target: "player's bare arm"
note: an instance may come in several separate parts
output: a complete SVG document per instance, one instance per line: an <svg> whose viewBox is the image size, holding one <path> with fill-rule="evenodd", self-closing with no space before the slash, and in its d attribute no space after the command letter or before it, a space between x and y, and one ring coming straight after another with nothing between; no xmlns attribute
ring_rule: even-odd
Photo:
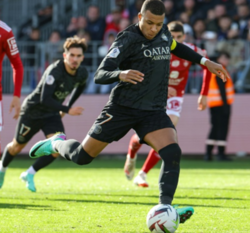
<svg viewBox="0 0 250 233"><path fill-rule="evenodd" d="M203 95L200 95L198 99L198 110L202 111L206 109L207 105L207 96Z"/></svg>
<svg viewBox="0 0 250 233"><path fill-rule="evenodd" d="M124 82L128 82L133 84L137 84L138 82L142 82L144 78L143 79L144 75L144 74L136 70L124 70L126 71L122 71L119 76L119 79Z"/></svg>
<svg viewBox="0 0 250 233"><path fill-rule="evenodd" d="M215 74L223 80L223 82L225 82L229 76L228 72L224 69L222 65L214 62L210 60L206 60L205 64L204 64L208 69L210 72Z"/></svg>
<svg viewBox="0 0 250 233"><path fill-rule="evenodd" d="M177 96L177 92L175 88L171 87L168 87L168 95L169 99L171 97Z"/></svg>
<svg viewBox="0 0 250 233"><path fill-rule="evenodd" d="M20 98L16 96L13 96L12 102L11 102L9 111L11 114L13 107L15 112L14 113L13 119L18 119L19 114L20 110L20 106L21 106L20 102Z"/></svg>
<svg viewBox="0 0 250 233"><path fill-rule="evenodd" d="M71 107L68 112L68 114L73 116L82 115L82 113L84 109L83 107L75 106L76 107Z"/></svg>

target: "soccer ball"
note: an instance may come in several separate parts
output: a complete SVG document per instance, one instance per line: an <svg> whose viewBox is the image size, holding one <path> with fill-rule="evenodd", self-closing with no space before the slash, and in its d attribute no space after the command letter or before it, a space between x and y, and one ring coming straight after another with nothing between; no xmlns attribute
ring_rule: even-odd
<svg viewBox="0 0 250 233"><path fill-rule="evenodd" d="M174 233L177 229L178 228L180 219L178 214L176 210L171 205L165 204L159 204L155 206L148 212L146 222L148 227L151 232L158 233Z"/></svg>

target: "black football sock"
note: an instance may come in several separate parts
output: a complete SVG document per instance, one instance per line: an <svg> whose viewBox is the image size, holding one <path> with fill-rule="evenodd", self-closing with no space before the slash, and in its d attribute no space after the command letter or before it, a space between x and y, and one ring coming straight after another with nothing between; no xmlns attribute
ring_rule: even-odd
<svg viewBox="0 0 250 233"><path fill-rule="evenodd" d="M44 156L37 159L32 166L36 172L52 163L56 158L51 155L47 156Z"/></svg>
<svg viewBox="0 0 250 233"><path fill-rule="evenodd" d="M15 156L11 155L8 151L8 147L6 146L2 155L2 160L1 158L2 164L2 165L4 168L8 167L8 166L12 160L13 160Z"/></svg>
<svg viewBox="0 0 250 233"><path fill-rule="evenodd" d="M225 146L218 146L218 154L220 155L224 155L225 153Z"/></svg>
<svg viewBox="0 0 250 233"><path fill-rule="evenodd" d="M92 157L83 149L81 144L78 141L71 139L70 140L60 141L59 140L56 144L56 148L55 148L59 154L68 160L72 161L77 164L79 165L83 165L91 163L94 158L95 157Z"/></svg>
<svg viewBox="0 0 250 233"><path fill-rule="evenodd" d="M212 151L214 147L214 145L206 145L206 154L208 155L212 155Z"/></svg>
<svg viewBox="0 0 250 233"><path fill-rule="evenodd" d="M163 148L159 151L159 155L161 156L162 160L162 164L159 179L160 198L159 202L162 204L171 204L177 187L178 183L180 168L181 149L177 143L175 143L167 146Z"/></svg>

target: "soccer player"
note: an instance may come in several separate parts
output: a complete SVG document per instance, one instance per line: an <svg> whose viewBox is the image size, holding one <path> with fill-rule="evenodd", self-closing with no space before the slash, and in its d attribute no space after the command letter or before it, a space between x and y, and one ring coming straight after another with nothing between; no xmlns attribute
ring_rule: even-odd
<svg viewBox="0 0 250 233"><path fill-rule="evenodd" d="M201 63L226 81L227 73L222 66L203 57L188 47L175 41L166 27L163 23L165 14L165 10L163 2L159 0L146 0L143 4L141 11L138 15L139 23L131 26L118 34L108 53L101 63L95 74L95 82L99 84L109 84L115 82L119 82L111 91L110 98L103 110L96 120L82 143L75 140L65 140L65 135L61 133L55 135L49 139L37 142L30 150L30 157L35 158L53 153L58 153L65 158L74 162L80 165L89 164L109 143L121 139L130 129L134 129L138 135L141 143L146 143L156 150L160 155L163 161L159 179L160 193L159 202L165 204L171 204L177 187L179 175L180 165L181 150L177 142L177 136L174 126L165 111L167 97L170 56L171 52L176 55L195 63ZM177 208L180 218L180 222L183 223L191 216L194 211L193 207Z"/></svg>
<svg viewBox="0 0 250 233"><path fill-rule="evenodd" d="M10 105L10 111L11 113L14 107L14 111L15 110L13 118L17 120L20 110L20 101L21 89L23 78L23 66L18 49L15 38L13 34L12 29L4 22L0 20L0 131L2 130L3 124L3 119L2 98L2 62L6 53L10 61L13 71L14 92L12 101Z"/></svg>
<svg viewBox="0 0 250 233"><path fill-rule="evenodd" d="M31 138L40 130L42 130L47 139L52 136L57 132L64 132L64 127L61 118L66 113L73 116L77 116L82 114L83 108L78 106L71 107L83 91L88 74L86 68L80 65L84 58L84 53L86 50L85 40L78 37L73 37L71 38L67 38L64 44L64 48L63 59L55 61L45 71L39 83L36 88L31 94L27 96L23 102L18 120L14 139L5 147L0 164L0 188L3 185L6 169L14 158L26 145ZM31 191L35 192L34 175L37 171L45 167L55 160L58 155L51 153L49 156L40 158L25 172L21 174L20 178L26 183L26 187ZM64 100L71 92L71 95L67 105L63 105Z"/></svg>
<svg viewBox="0 0 250 233"><path fill-rule="evenodd" d="M171 93L173 94L168 96L167 105L167 113L175 127L179 120L183 102L183 97L188 78L189 70L192 64L192 63L186 60L179 58L172 53L170 63L169 86ZM146 180L147 173L156 165L161 158L159 154L153 149L151 149L145 162L142 168L139 173L135 178L133 183L141 187L148 187L148 183ZM131 137L126 162L124 168L124 172L128 180L132 179L134 175L136 160L136 152L140 149L141 145L138 138L136 134ZM172 35L173 39L180 43L183 43L188 46L195 51L205 56L205 52L201 49L192 44L184 43L185 38L184 29L182 23L178 21L173 21L168 24L168 28ZM203 83L200 95L198 99L198 110L205 110L207 106L207 97L209 86L209 82L211 77L211 73L205 67L201 65L203 69Z"/></svg>

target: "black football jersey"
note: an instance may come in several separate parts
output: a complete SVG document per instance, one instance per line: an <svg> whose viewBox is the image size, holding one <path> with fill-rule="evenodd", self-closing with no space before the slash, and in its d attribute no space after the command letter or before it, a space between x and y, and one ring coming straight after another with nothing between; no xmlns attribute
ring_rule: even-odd
<svg viewBox="0 0 250 233"><path fill-rule="evenodd" d="M143 110L157 110L166 108L166 104L168 92L168 82L171 48L171 46L173 39L165 24L155 38L151 40L146 39L142 34L139 28L138 24L129 27L125 30L119 33L116 39L112 45L108 53L100 65L95 75L95 79L96 83L107 84L117 81L119 82L113 89L110 95L109 104L117 104ZM130 83L119 81L119 75L122 70L130 70L128 69L138 70L144 74L144 80L135 85Z"/></svg>
<svg viewBox="0 0 250 233"><path fill-rule="evenodd" d="M25 98L22 105L20 114L27 114L33 118L42 118L51 116L55 114L59 114L59 111L68 112L71 106L76 99L72 94L70 98L74 98L73 102L69 100L72 103L69 105L62 105L65 99L72 91L78 89L82 91L85 85L88 75L88 73L85 67L81 66L77 69L76 75L73 76L67 73L63 60L58 60L53 63L47 68L43 74L41 79L36 88L32 93Z"/></svg>

